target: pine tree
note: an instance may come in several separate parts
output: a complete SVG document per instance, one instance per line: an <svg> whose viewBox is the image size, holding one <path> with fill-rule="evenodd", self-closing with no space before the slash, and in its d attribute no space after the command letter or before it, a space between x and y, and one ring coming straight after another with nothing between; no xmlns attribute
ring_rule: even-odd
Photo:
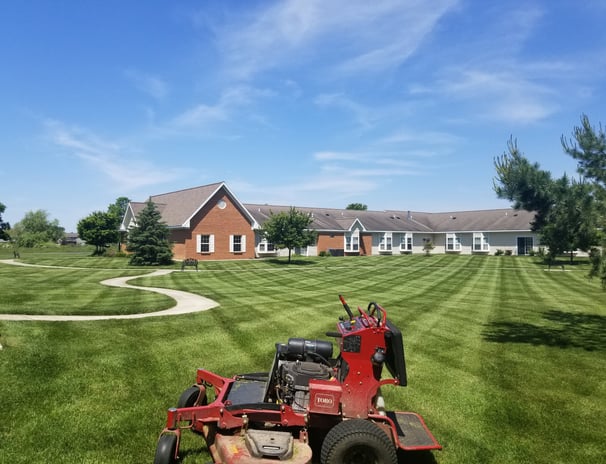
<svg viewBox="0 0 606 464"><path fill-rule="evenodd" d="M127 246L127 250L133 253L130 260L130 264L137 265L164 265L172 263L172 251L171 246L168 240L169 234L169 230L166 224L161 221L161 216L154 202L148 201L145 207L138 215L136 225L129 232Z"/></svg>

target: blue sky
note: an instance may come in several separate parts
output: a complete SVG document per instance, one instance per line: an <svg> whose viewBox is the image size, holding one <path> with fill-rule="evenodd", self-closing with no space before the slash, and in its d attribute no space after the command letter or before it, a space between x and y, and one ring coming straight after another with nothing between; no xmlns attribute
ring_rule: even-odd
<svg viewBox="0 0 606 464"><path fill-rule="evenodd" d="M7 208L2 218L16 224L29 211L44 209L68 231L74 231L79 220L97 210L104 210L121 195L142 202L148 196L225 180L241 202L342 208L355 201L377 210L453 211L510 206L493 193L494 158L504 152L511 135L528 157L557 176L575 173L575 162L562 151L560 137L569 135L585 113L595 126L606 122L606 3L602 0L494 0L326 0L242 1L6 0L0 6L0 200Z"/></svg>

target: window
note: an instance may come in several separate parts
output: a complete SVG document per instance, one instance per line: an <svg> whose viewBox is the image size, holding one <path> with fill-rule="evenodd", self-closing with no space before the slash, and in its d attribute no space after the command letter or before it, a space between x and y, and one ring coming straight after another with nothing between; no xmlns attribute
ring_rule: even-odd
<svg viewBox="0 0 606 464"><path fill-rule="evenodd" d="M413 234L409 233L406 233L401 236L400 246L400 250L403 251L412 251L413 238Z"/></svg>
<svg viewBox="0 0 606 464"><path fill-rule="evenodd" d="M489 250L489 245L487 236L482 233L474 233L473 236L473 251L476 252L488 252Z"/></svg>
<svg viewBox="0 0 606 464"><path fill-rule="evenodd" d="M460 238L454 233L450 233L446 234L446 251L460 251L461 249L461 245Z"/></svg>
<svg viewBox="0 0 606 464"><path fill-rule="evenodd" d="M197 235L197 249L199 253L214 253L214 235L210 234L211 235Z"/></svg>
<svg viewBox="0 0 606 464"><path fill-rule="evenodd" d="M344 238L345 240L345 252L359 252L359 230L356 230L350 233L346 233Z"/></svg>
<svg viewBox="0 0 606 464"><path fill-rule="evenodd" d="M391 252L392 250L392 233L390 232L385 232L381 238L379 245L379 251L386 252Z"/></svg>
<svg viewBox="0 0 606 464"><path fill-rule="evenodd" d="M269 242L265 239L263 239L258 245L258 252L261 253L270 253L275 251L275 247L274 244Z"/></svg>
<svg viewBox="0 0 606 464"><path fill-rule="evenodd" d="M533 237L529 236L525 237L518 237L517 240L517 254L520 255L528 255L533 249L534 244L533 241Z"/></svg>
<svg viewBox="0 0 606 464"><path fill-rule="evenodd" d="M230 235L230 252L237 253L243 253L245 252L245 248L246 236L242 235Z"/></svg>

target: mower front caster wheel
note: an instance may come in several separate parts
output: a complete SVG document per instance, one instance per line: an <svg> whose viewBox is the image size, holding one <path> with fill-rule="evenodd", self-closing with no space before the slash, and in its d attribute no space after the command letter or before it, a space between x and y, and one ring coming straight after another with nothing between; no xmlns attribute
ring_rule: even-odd
<svg viewBox="0 0 606 464"><path fill-rule="evenodd" d="M177 453L177 436L173 434L165 434L160 436L157 446L154 460L154 464L175 464L177 461L176 455Z"/></svg>
<svg viewBox="0 0 606 464"><path fill-rule="evenodd" d="M183 392L179 398L177 404L177 408L186 408L201 405L206 405L207 403L206 393L202 391L200 387L194 385Z"/></svg>
<svg viewBox="0 0 606 464"><path fill-rule="evenodd" d="M369 420L353 419L341 422L330 430L324 440L321 450L321 464L397 464L397 456L394 444L384 431Z"/></svg>

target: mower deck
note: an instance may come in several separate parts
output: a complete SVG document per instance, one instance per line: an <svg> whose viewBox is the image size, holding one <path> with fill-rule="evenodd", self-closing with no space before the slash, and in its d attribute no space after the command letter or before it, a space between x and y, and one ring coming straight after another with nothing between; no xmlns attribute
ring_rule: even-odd
<svg viewBox="0 0 606 464"><path fill-rule="evenodd" d="M312 450L307 444L293 438L290 434L281 432L266 432L250 430L243 435L226 436L218 434L212 447L211 452L216 462L223 462L233 464L276 464L276 462L282 462L290 464L310 464L312 459Z"/></svg>

